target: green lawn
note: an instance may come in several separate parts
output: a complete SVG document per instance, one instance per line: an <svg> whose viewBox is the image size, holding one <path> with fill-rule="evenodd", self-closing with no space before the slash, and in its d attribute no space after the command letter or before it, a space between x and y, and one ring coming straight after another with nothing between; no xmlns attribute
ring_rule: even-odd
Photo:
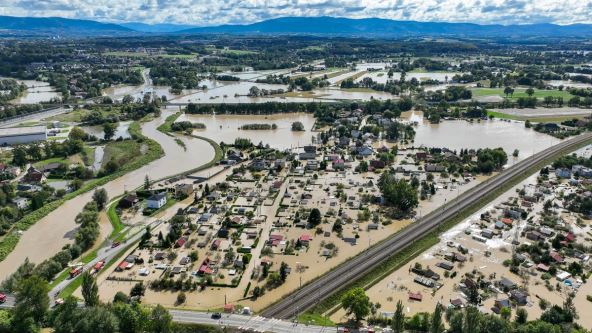
<svg viewBox="0 0 592 333"><path fill-rule="evenodd" d="M566 91L552 90L544 90L534 89L534 93L533 97L540 99L542 99L547 96L558 97L562 97L566 103L573 95ZM504 88L471 88L472 93L474 98L475 97L498 96L502 97L506 97L504 93ZM526 89L522 88L516 88L513 94L508 98L514 100L520 97L529 97L526 93Z"/></svg>
<svg viewBox="0 0 592 333"><path fill-rule="evenodd" d="M119 203L119 199L110 205L107 211L108 218L111 223L113 229L111 234L110 234L109 238L112 239L120 233L124 228L125 227L116 211L117 207Z"/></svg>
<svg viewBox="0 0 592 333"><path fill-rule="evenodd" d="M328 317L315 313L305 312L307 313L300 314L298 317L298 322L310 325L324 326L328 326L330 327L335 326L335 323L331 321Z"/></svg>
<svg viewBox="0 0 592 333"><path fill-rule="evenodd" d="M104 151L104 156L102 164L104 166L108 161L113 160L118 161L119 165L121 166L130 162L136 158L141 156L141 144L134 140L124 140L122 141L112 141L107 144Z"/></svg>
<svg viewBox="0 0 592 333"><path fill-rule="evenodd" d="M62 114L56 115L43 119L45 121L52 122L50 121L70 122L74 122L78 123L82 122L83 117L84 117L91 113L92 111L84 109L76 109L78 110L73 110Z"/></svg>

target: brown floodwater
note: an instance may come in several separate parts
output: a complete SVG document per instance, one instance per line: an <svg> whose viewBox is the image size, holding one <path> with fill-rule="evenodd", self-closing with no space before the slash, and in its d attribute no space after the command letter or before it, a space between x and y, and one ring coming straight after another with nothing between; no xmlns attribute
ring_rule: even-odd
<svg viewBox="0 0 592 333"><path fill-rule="evenodd" d="M17 98L12 100L11 103L16 104L34 104L42 102L47 102L54 98L60 98L61 94L55 91L54 87L50 86L49 83L40 81L30 80L16 80L19 82L24 83L27 87L27 89L23 95Z"/></svg>
<svg viewBox="0 0 592 333"><path fill-rule="evenodd" d="M314 115L305 113L285 113L287 114L264 115L183 115L178 120L187 120L196 123L202 123L206 125L206 130L195 130L194 134L207 137L217 142L233 143L236 138L240 137L249 139L255 144L259 143L268 144L273 148L280 149L287 149L305 145L311 143L312 139L318 133L310 132L315 122ZM255 123L276 124L278 129L272 130L238 130L242 125ZM291 124L296 121L302 122L306 130L302 132L291 131Z"/></svg>
<svg viewBox="0 0 592 333"><path fill-rule="evenodd" d="M469 122L465 120L445 120L438 124L431 124L424 119L421 112L414 111L404 113L401 118L416 123L415 130L416 132L414 146L421 146L441 148L448 148L452 150L502 147L509 156L509 163L515 162L560 142L560 140L551 136L537 132L532 129L525 128L524 122L516 121L507 121L498 119ZM519 157L514 160L511 155L515 149L519 150Z"/></svg>
<svg viewBox="0 0 592 333"><path fill-rule="evenodd" d="M15 271L18 266L28 257L32 262L38 263L50 257L61 249L65 245L73 242L77 226L74 221L75 216L80 212L82 207L92 199L92 191L71 199L49 214L23 233L19 242L14 250L4 261L0 262L0 282ZM165 156L108 183L103 186L107 191L110 198L120 195L126 190L130 191L142 185L146 175L155 180L192 169L210 161L214 156L214 149L206 141L184 137L180 139L186 144L187 152L173 140L175 139L160 132L156 129L171 112L163 112L161 117L142 125L142 131L145 135L157 141L162 147L165 152Z"/></svg>

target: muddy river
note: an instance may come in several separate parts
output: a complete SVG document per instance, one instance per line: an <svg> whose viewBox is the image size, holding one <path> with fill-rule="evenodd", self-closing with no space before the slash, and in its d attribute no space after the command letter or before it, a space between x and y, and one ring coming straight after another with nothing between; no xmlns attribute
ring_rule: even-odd
<svg viewBox="0 0 592 333"><path fill-rule="evenodd" d="M125 189L130 190L142 185L146 174L152 179L157 179L176 174L199 166L210 161L214 156L214 149L206 142L202 140L189 138L181 138L186 144L187 152L173 140L175 139L160 132L156 129L171 112L164 111L160 118L144 124L141 129L145 135L159 142L165 152L165 156L121 177L110 182L103 186L107 191L110 198L122 194ZM0 281L10 275L27 257L33 262L38 263L58 252L65 244L73 242L77 226L73 220L84 205L91 200L92 191L68 201L41 220L24 233L15 249L4 261L0 262Z"/></svg>

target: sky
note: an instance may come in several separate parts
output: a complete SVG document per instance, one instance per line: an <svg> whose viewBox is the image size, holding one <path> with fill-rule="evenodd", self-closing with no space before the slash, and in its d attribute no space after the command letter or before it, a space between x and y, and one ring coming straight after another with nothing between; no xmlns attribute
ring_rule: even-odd
<svg viewBox="0 0 592 333"><path fill-rule="evenodd" d="M247 24L282 16L328 16L358 18L376 17L400 20L432 21L443 22L467 22L485 24L511 24L544 23L569 24L578 23L592 23L592 0L0 0L0 15L17 16L54 16L119 23L126 22L165 23L187 24L199 26L207 26L223 24Z"/></svg>

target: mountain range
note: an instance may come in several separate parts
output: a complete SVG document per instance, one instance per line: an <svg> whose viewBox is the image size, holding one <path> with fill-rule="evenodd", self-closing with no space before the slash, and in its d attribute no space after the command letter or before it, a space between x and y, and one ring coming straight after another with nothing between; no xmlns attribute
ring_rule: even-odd
<svg viewBox="0 0 592 333"><path fill-rule="evenodd" d="M472 37L525 37L529 36L546 37L592 37L592 24L559 25L551 24L504 25L494 24L483 25L471 23L459 23L402 21L374 18L356 19L329 17L285 17L267 20L251 24L239 25L226 25L199 27L191 25L130 23L118 24L84 20L49 17L45 18L0 16L0 31L9 32L25 32L29 34L77 36L176 34L225 34L248 35L258 34L271 35L289 34L308 35L384 37L443 36Z"/></svg>

